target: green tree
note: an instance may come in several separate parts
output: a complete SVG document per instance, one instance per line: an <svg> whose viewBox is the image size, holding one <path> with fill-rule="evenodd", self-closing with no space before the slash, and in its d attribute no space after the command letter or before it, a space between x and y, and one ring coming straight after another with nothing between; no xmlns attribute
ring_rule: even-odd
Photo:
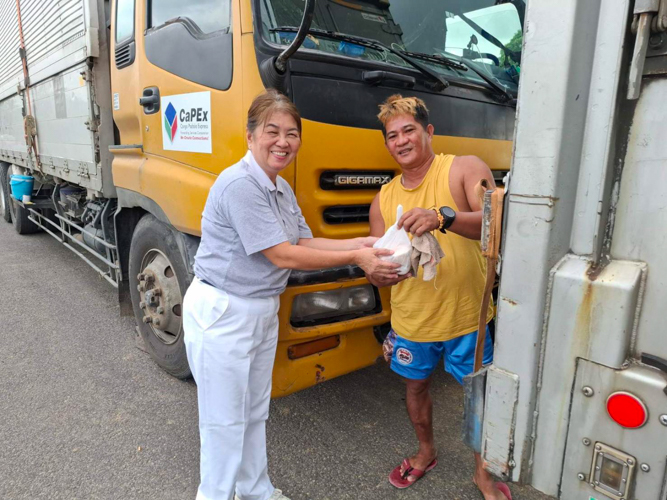
<svg viewBox="0 0 667 500"><path fill-rule="evenodd" d="M518 30L513 36L510 41L506 44L506 48L514 52L520 53L522 48L522 30ZM507 57L504 51L505 50L501 50L499 55L500 63L501 67L505 66ZM513 61L511 57L508 63L513 64L519 64L519 61Z"/></svg>

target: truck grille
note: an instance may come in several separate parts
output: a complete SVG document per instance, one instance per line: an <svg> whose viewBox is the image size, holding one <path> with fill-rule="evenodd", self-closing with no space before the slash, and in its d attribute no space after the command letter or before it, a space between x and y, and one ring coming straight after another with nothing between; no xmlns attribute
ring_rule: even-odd
<svg viewBox="0 0 667 500"><path fill-rule="evenodd" d="M326 224L330 224L363 223L369 221L369 215L370 205L347 205L345 206L336 206L325 209L323 213L323 218Z"/></svg>

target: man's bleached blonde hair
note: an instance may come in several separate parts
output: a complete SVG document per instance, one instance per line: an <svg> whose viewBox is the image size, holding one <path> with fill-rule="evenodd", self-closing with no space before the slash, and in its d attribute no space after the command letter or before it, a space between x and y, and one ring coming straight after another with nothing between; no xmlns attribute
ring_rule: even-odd
<svg viewBox="0 0 667 500"><path fill-rule="evenodd" d="M425 130L429 123L429 113L424 101L416 97L404 97L399 94L395 94L379 105L380 112L377 116L383 127L383 133L386 138L386 125L388 121L397 116L406 114L414 117L414 118Z"/></svg>

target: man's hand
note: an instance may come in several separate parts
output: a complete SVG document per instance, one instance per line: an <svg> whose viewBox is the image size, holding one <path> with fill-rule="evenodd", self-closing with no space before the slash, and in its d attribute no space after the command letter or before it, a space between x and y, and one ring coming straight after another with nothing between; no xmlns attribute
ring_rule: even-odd
<svg viewBox="0 0 667 500"><path fill-rule="evenodd" d="M438 229L439 225L438 217L433 209L414 208L403 214L403 215L398 222L398 228L404 227L406 231L411 233L416 236L420 236L424 233Z"/></svg>
<svg viewBox="0 0 667 500"><path fill-rule="evenodd" d="M392 286L408 278L412 277L412 274L409 272L404 275L400 275L394 278L387 278L380 275L373 275L366 273L366 279L373 285L379 288L390 286Z"/></svg>

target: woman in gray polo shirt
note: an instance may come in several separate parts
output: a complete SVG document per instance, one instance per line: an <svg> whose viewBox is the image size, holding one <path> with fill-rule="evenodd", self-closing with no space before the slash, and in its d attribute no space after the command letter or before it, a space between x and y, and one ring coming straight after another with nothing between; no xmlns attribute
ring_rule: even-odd
<svg viewBox="0 0 667 500"><path fill-rule="evenodd" d="M190 368L197 383L201 448L200 463L200 483L196 500L231 500L235 492L241 500L287 499L270 482L267 471L265 424L268 415L273 364L277 345L279 296L284 291L291 269L310 270L352 264L358 265L369 274L379 273L395 278L397 266L377 258L392 252L371 248L376 238L371 237L340 240L314 238L304 219L291 187L278 174L293 161L300 147L301 121L297 109L286 97L270 89L254 100L248 113L247 138L249 151L240 162L224 170L211 188L202 217L202 239L195 261L195 279L184 297L183 317L186 347Z"/></svg>

